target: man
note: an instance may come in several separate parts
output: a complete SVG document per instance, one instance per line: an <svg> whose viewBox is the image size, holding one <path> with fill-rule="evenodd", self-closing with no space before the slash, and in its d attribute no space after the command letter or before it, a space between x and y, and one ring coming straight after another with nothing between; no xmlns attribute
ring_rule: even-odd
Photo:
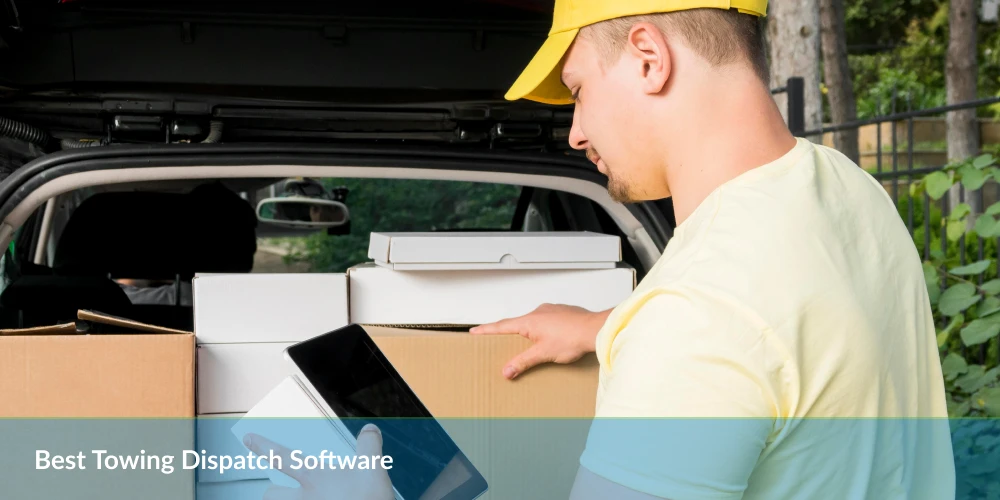
<svg viewBox="0 0 1000 500"><path fill-rule="evenodd" d="M535 345L503 368L509 379L542 362L570 362L595 350L601 365L596 415L571 498L670 499L787 498L953 498L954 472L947 420L943 385L930 306L918 254L883 187L839 152L792 137L770 95L760 19L766 11L766 0L558 0L551 34L507 96L576 106L570 140L607 175L610 195L622 202L672 197L678 226L663 255L625 303L600 314L563 306L545 306L530 315L472 329L475 334L522 334ZM358 446L373 455L381 445L376 432L368 432Z"/></svg>

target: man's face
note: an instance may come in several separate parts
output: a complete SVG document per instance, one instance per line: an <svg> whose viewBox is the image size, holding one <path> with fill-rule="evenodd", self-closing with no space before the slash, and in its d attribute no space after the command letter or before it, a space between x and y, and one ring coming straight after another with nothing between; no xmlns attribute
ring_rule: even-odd
<svg viewBox="0 0 1000 500"><path fill-rule="evenodd" d="M608 179L608 191L612 198L623 203L664 197L665 181L663 170L658 165L658 160L649 153L649 127L642 109L648 103L648 96L641 90L638 76L632 72L628 54L624 54L616 61L602 61L603 56L586 36L579 36L566 55L563 67L563 82L575 96L575 109L569 140L573 148L587 151L587 156Z"/></svg>

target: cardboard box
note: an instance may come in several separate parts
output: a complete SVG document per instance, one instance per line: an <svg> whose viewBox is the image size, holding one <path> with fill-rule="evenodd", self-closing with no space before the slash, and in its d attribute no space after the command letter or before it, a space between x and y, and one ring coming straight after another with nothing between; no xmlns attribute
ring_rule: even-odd
<svg viewBox="0 0 1000 500"><path fill-rule="evenodd" d="M195 333L199 344L250 342L297 342L348 325L347 277L343 274L213 274L196 276L193 281Z"/></svg>
<svg viewBox="0 0 1000 500"><path fill-rule="evenodd" d="M199 415L247 412L277 384L291 373L282 351L293 343L235 343L233 344L202 344L198 346L198 376L197 411Z"/></svg>
<svg viewBox="0 0 1000 500"><path fill-rule="evenodd" d="M511 381L502 377L502 369L506 362L532 345L530 340L517 335L476 336L464 333L365 326L366 330L391 363L434 416L440 418L464 417L485 418L530 417L594 417L599 365L595 356L589 355L570 365L547 364L537 367Z"/></svg>
<svg viewBox="0 0 1000 500"><path fill-rule="evenodd" d="M629 268L586 270L445 271L400 272L368 264L354 267L348 270L350 285L350 318L352 323L382 325L473 325L487 323L528 313L545 303L574 305L593 311L612 309L630 295L635 285L635 271Z"/></svg>
<svg viewBox="0 0 1000 500"><path fill-rule="evenodd" d="M370 238L369 257L379 266L397 270L474 270L497 269L600 269L613 268L621 259L621 243L617 236L588 232L490 232L384 233L372 232Z"/></svg>
<svg viewBox="0 0 1000 500"><path fill-rule="evenodd" d="M194 413L195 335L81 310L81 323L22 330L4 330L0 335L0 417L192 417ZM79 334L80 325L103 325L134 334Z"/></svg>
<svg viewBox="0 0 1000 500"><path fill-rule="evenodd" d="M547 364L531 370L512 382L504 379L500 372L505 362L528 347L531 341L518 336L475 336L459 333L372 327L365 327L397 371L487 480L491 487L483 499L530 498L567 498L576 473L594 411L598 378L598 362L592 354L571 365ZM299 426L273 420L246 418L234 426L233 431L238 438L248 432L253 432L293 448L317 446L338 450L342 444L334 430L304 433ZM248 413L247 417L290 417L315 419L323 414L290 377L285 380ZM271 479L282 486L294 486L294 482L277 473Z"/></svg>

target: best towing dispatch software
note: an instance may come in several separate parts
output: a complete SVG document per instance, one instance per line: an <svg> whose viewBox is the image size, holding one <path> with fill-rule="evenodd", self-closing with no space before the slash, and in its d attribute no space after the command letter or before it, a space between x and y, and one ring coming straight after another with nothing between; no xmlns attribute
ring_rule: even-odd
<svg viewBox="0 0 1000 500"><path fill-rule="evenodd" d="M92 468L98 470L158 470L165 474L173 474L175 456L148 454L143 450L134 455L120 455L110 453L106 450L90 450L90 461L82 451L71 455L54 455L47 450L35 450L35 470L86 470ZM228 470L263 470L272 469L279 470L284 468L283 457L270 450L268 456L257 456L249 452L245 455L207 455L206 451L184 450L182 454L182 469L218 470L221 475ZM393 457L386 455L362 456L351 456L337 455L328 450L324 450L318 455L306 455L300 450L292 450L288 457L289 467L294 470L305 469L309 470L322 469L350 469L367 470L381 467L387 470L392 468Z"/></svg>

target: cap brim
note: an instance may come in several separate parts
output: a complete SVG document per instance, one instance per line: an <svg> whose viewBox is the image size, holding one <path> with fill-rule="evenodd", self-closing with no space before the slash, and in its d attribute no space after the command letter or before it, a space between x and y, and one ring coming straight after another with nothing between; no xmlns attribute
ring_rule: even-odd
<svg viewBox="0 0 1000 500"><path fill-rule="evenodd" d="M561 80L561 74L563 58L574 41L579 30L574 29L550 35L531 61L506 94L506 99L510 100L525 99L550 104L571 104L573 100L570 90L565 87Z"/></svg>

